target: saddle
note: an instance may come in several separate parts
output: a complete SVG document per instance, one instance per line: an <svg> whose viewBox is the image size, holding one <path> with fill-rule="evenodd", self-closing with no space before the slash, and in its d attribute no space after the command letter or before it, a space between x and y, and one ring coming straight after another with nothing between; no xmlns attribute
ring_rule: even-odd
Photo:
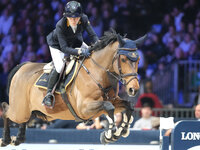
<svg viewBox="0 0 200 150"><path fill-rule="evenodd" d="M64 82L65 87L65 91L66 89L72 82L77 72L78 68L78 61L74 58L72 58L70 62L66 62L66 66L65 70L63 74L65 73L65 78L60 81L60 82ZM49 75L51 71L54 67L54 66L53 62L51 62L47 64L43 67L43 73L41 75L36 81L34 85L36 87L47 90L48 81L49 77ZM62 93L61 92L60 85L60 83L59 83L56 88L55 92L58 94Z"/></svg>

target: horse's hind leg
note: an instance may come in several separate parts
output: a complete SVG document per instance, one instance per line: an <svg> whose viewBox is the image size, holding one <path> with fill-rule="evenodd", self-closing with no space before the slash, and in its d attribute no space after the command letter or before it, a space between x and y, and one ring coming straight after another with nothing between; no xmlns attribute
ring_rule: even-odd
<svg viewBox="0 0 200 150"><path fill-rule="evenodd" d="M8 104L5 102L2 103L3 112L3 116L2 117L4 121L3 136L3 137L0 142L0 147L3 147L8 145L8 143L9 145L11 141L10 134L9 120L6 115L6 113L8 109L9 105L8 107Z"/></svg>
<svg viewBox="0 0 200 150"><path fill-rule="evenodd" d="M130 103L126 101L122 101L117 107L124 107L125 109L125 110L122 114L122 118L121 122L118 127L117 132L113 134L117 137L116 138L122 137L120 136L125 137L127 137L128 136L130 132L129 131L130 125L133 121L133 117L132 115L134 110Z"/></svg>
<svg viewBox="0 0 200 150"><path fill-rule="evenodd" d="M16 138L17 139L13 138L11 144L16 146L24 142L25 140L25 135L26 127L26 123L23 123L19 125L19 128L18 133Z"/></svg>

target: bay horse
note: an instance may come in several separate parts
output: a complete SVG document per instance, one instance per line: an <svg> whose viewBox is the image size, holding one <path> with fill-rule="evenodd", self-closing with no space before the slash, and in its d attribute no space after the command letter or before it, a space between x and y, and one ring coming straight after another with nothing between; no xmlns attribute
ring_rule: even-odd
<svg viewBox="0 0 200 150"><path fill-rule="evenodd" d="M140 59L137 52L137 46L144 41L145 36L135 41L125 38L114 32L108 32L100 39L101 40L90 49L93 52L90 58L86 59L81 65L79 72L74 82L74 84L67 87L66 92L69 100L77 116L84 120L93 119L103 114L106 114L109 124L108 129L101 133L100 138L102 144L113 142L122 137L128 137L130 124L133 122L133 118L132 114L133 110L128 101L123 100L119 97L116 90L117 84L113 85L111 80L120 81L126 88L127 95L134 96L139 89L139 84L137 76L138 64ZM56 101L53 110L42 105L42 101L47 92L33 85L43 72L44 63L39 63L27 62L17 66L11 71L9 75L7 91L9 95L9 106L6 102L2 103L4 124L3 135L0 146L7 146L8 144L19 145L25 141L25 132L26 124L33 115L40 118L50 121L57 119L68 120L75 120L75 118L70 111L60 94L55 94ZM19 124L19 130L15 139L11 139L10 135L9 120ZM122 122L117 128L114 121L114 113L118 112L123 112ZM106 92L107 87L112 87L112 88Z"/></svg>

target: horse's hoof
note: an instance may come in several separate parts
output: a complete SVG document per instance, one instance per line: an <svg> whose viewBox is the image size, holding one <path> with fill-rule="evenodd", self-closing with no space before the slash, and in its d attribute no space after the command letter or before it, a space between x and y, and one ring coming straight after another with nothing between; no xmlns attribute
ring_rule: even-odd
<svg viewBox="0 0 200 150"><path fill-rule="evenodd" d="M123 135L121 136L125 138L129 136L130 132L130 130L128 128L125 133L121 134Z"/></svg>
<svg viewBox="0 0 200 150"><path fill-rule="evenodd" d="M11 145L17 146L24 142L26 140L24 139L19 139L15 136L12 136L11 139Z"/></svg>
<svg viewBox="0 0 200 150"><path fill-rule="evenodd" d="M20 144L21 143L17 140L16 136L12 136L11 139L11 145L12 145L16 146Z"/></svg>
<svg viewBox="0 0 200 150"><path fill-rule="evenodd" d="M103 131L100 135L100 140L101 144L105 144L104 145L109 143L110 142L105 136L105 131Z"/></svg>
<svg viewBox="0 0 200 150"><path fill-rule="evenodd" d="M114 142L116 142L120 137L121 136L117 136L113 135L112 140Z"/></svg>
<svg viewBox="0 0 200 150"><path fill-rule="evenodd" d="M12 136L11 139L11 143L10 144L15 146L16 136Z"/></svg>
<svg viewBox="0 0 200 150"><path fill-rule="evenodd" d="M1 139L0 140L0 147L4 147L10 144L10 142L6 142Z"/></svg>

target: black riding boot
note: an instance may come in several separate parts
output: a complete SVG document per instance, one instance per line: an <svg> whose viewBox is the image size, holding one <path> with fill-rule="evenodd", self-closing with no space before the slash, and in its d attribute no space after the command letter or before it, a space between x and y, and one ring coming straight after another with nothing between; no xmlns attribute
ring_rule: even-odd
<svg viewBox="0 0 200 150"><path fill-rule="evenodd" d="M54 68L50 74L48 82L48 87L47 85L48 90L47 88L47 94L44 98L43 102L42 103L47 106L49 107L53 107L52 104L52 100L54 97L53 93L51 93L53 89L53 88L57 81L59 77L59 73L57 73L57 72Z"/></svg>

